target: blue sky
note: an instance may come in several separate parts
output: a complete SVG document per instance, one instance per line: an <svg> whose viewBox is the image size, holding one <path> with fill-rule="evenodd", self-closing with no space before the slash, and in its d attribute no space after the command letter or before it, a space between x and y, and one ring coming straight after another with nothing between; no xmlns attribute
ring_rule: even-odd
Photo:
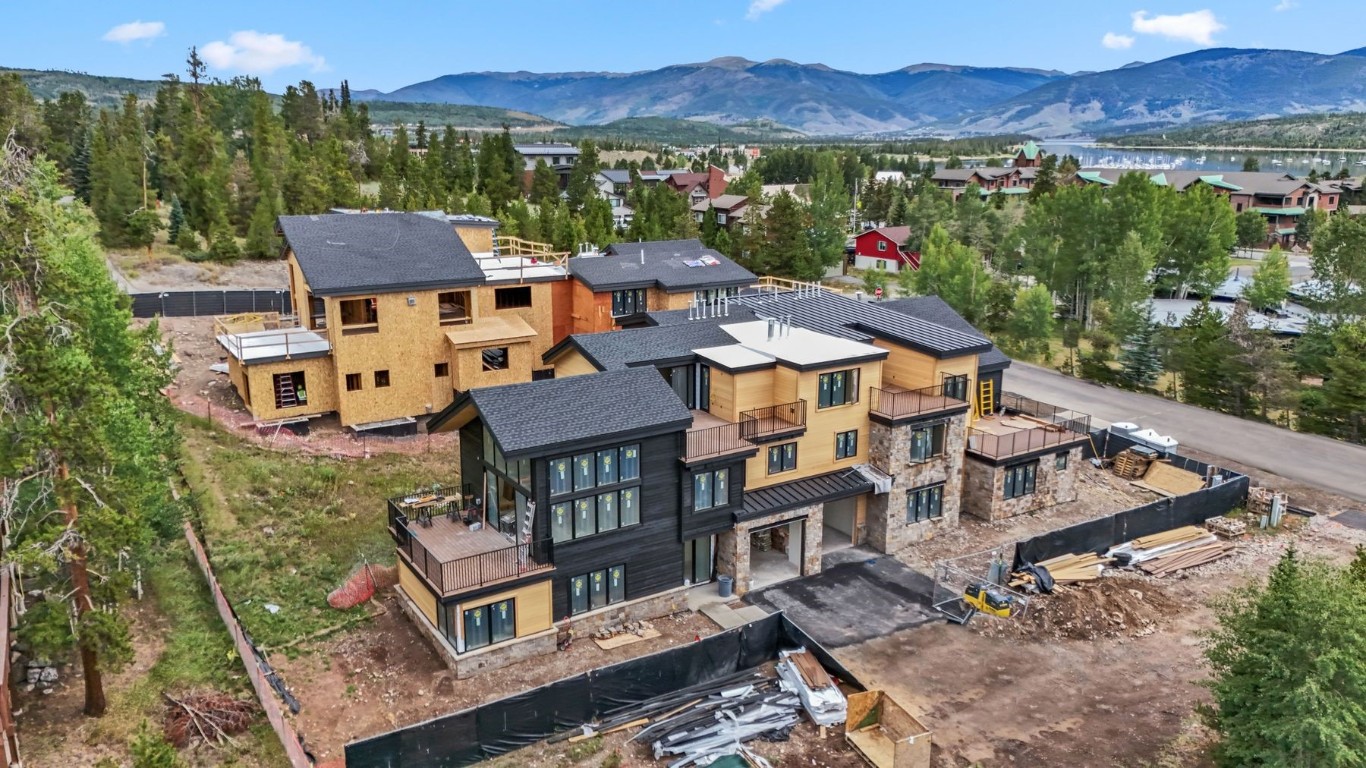
<svg viewBox="0 0 1366 768"><path fill-rule="evenodd" d="M429 3L315 2L243 0L207 3L72 0L64 3L6 2L0 32L0 65L147 78L182 69L187 48L198 44L214 75L255 74L273 91L305 77L323 86L348 78L353 87L388 90L448 73L483 70L640 70L734 54L756 60L783 58L861 72L883 72L920 62L1033 67L1073 71L1112 68L1136 60L1150 61L1210 46L1287 48L1331 53L1366 46L1366 4L1359 0L1201 0L1192 3L1114 0L927 2L920 0L622 0L491 0Z"/></svg>

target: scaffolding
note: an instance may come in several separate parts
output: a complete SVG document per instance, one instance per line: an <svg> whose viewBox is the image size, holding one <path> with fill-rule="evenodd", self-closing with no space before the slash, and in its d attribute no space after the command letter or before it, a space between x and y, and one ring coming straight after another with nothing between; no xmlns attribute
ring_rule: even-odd
<svg viewBox="0 0 1366 768"><path fill-rule="evenodd" d="M1013 559L1013 545L1003 547L969 554L935 563L932 607L954 623L965 624L979 612L963 598L971 587L980 587L989 591L993 596L1010 604L1009 617L999 617L1008 620L1018 619L1028 610L1029 596L1006 585Z"/></svg>

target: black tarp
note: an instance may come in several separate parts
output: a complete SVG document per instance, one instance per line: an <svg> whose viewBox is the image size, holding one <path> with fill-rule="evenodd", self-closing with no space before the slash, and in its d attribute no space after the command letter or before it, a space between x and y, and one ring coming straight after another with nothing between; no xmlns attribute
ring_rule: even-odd
<svg viewBox="0 0 1366 768"><path fill-rule="evenodd" d="M854 677L780 612L765 619L681 646L595 670L470 709L348 744L345 751L347 768L414 768L467 766L533 744L557 733L595 720L605 712L749 669L777 658L778 649L805 646L846 684L861 688Z"/></svg>
<svg viewBox="0 0 1366 768"><path fill-rule="evenodd" d="M1215 468L1214 472L1222 477L1222 484L1180 496L1162 499L1108 516L1041 534L1016 544L1014 563L1015 568L1026 562L1038 562L1062 555L1086 552L1101 552L1126 541L1188 525L1199 525L1209 518L1223 515L1245 503L1250 482L1247 477L1227 469ZM1136 443L1120 435L1109 435L1108 447L1104 436L1098 433L1092 437L1098 448L1109 457ZM1167 458L1175 466L1202 475L1206 474L1209 465L1190 458L1175 455Z"/></svg>
<svg viewBox="0 0 1366 768"><path fill-rule="evenodd" d="M249 312L291 312L290 292L286 290L263 290L240 290L151 292L130 294L133 315L142 319L156 316L173 317L222 315Z"/></svg>

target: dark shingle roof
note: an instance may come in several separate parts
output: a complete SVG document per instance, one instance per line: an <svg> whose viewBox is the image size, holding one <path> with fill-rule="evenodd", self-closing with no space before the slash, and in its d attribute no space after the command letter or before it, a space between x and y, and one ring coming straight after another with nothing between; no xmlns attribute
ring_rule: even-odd
<svg viewBox="0 0 1366 768"><path fill-rule="evenodd" d="M475 389L468 395L506 456L525 454L536 449L550 450L582 441L606 442L635 435L641 436L685 429L691 422L691 414L658 371L653 368L636 368L541 381Z"/></svg>
<svg viewBox="0 0 1366 768"><path fill-rule="evenodd" d="M741 286L749 285L757 281L755 275L716 251L704 247L698 239L615 244L609 247L603 256L570 258L568 267L574 276L594 291L657 286L667 292L677 292L703 288ZM684 262L698 259L708 255L720 262L712 266L689 266Z"/></svg>
<svg viewBox="0 0 1366 768"><path fill-rule="evenodd" d="M975 331L955 329L886 308L879 303L861 302L845 296L825 291L810 293L759 294L734 298L731 303L749 307L762 316L774 317L791 315L794 324L811 330L860 341L879 338L903 344L941 358L989 351L992 343Z"/></svg>
<svg viewBox="0 0 1366 768"><path fill-rule="evenodd" d="M968 333L981 334L978 330L938 296L923 296L884 301L879 304L883 307L950 328ZM1011 359L993 345L991 349L978 355L978 369L1004 368L1010 365Z"/></svg>
<svg viewBox="0 0 1366 768"><path fill-rule="evenodd" d="M603 370L618 370L631 366L692 357L694 350L711 347L735 344L735 339L721 328L717 321L708 319L646 328L573 335L567 340L568 344L577 348L592 362ZM724 322L743 322L747 317L733 317ZM547 352L547 357L558 351L558 347Z"/></svg>
<svg viewBox="0 0 1366 768"><path fill-rule="evenodd" d="M302 270L310 289L316 296L377 292L395 292L404 290L478 284L484 282L484 274L450 223L418 214L385 212L381 213L280 216L279 225Z"/></svg>
<svg viewBox="0 0 1366 768"><path fill-rule="evenodd" d="M855 496L873 489L874 485L858 471L851 468L746 492L744 494L742 511L737 514L737 518L744 520L788 510L803 506Z"/></svg>

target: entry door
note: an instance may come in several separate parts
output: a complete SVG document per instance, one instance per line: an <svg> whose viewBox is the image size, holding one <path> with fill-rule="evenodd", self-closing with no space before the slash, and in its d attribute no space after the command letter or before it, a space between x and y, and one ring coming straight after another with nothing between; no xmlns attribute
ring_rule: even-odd
<svg viewBox="0 0 1366 768"><path fill-rule="evenodd" d="M714 536L708 536L688 540L684 544L684 578L693 584L705 583L712 580L714 573Z"/></svg>

